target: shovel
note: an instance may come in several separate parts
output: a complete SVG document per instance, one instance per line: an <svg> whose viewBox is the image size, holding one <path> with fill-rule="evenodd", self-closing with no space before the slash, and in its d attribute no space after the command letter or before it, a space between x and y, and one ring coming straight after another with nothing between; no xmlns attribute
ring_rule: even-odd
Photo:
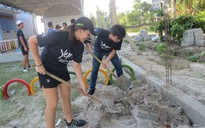
<svg viewBox="0 0 205 128"><path fill-rule="evenodd" d="M119 77L118 77L108 68L107 67L107 71L115 77L116 79L114 84L120 88L121 90L126 91L127 91L129 87L131 84L131 80L128 79L128 78L123 75L122 75ZM98 60L100 59L96 56L89 50L87 46L85 46L86 51L90 53L100 64L103 64L101 60Z"/></svg>
<svg viewBox="0 0 205 128"><path fill-rule="evenodd" d="M115 105L113 101L109 100L105 100L103 101L96 97L89 94L86 95L86 96L93 100L94 101L95 101L101 104L105 107L107 108L110 113L120 113L124 110L119 110L119 108L115 107ZM70 86L70 84L64 80L46 71L46 75L47 75L56 80L62 83L67 85L76 90L76 91L81 93L81 90L78 88L74 86Z"/></svg>

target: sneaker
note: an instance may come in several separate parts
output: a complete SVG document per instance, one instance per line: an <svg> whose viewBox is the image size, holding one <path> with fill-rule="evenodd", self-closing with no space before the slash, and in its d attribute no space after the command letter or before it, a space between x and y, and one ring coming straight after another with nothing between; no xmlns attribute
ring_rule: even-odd
<svg viewBox="0 0 205 128"><path fill-rule="evenodd" d="M91 88L88 93L88 94L93 95L95 93L95 89L91 90Z"/></svg>
<svg viewBox="0 0 205 128"><path fill-rule="evenodd" d="M27 72L29 71L25 68L23 68L23 72Z"/></svg>
<svg viewBox="0 0 205 128"><path fill-rule="evenodd" d="M78 127L82 127L88 123L84 120L82 119L77 120L73 119L72 119L71 123L68 123L65 119L66 124L66 128L71 128Z"/></svg>
<svg viewBox="0 0 205 128"><path fill-rule="evenodd" d="M31 66L28 66L27 69L30 70L31 68Z"/></svg>

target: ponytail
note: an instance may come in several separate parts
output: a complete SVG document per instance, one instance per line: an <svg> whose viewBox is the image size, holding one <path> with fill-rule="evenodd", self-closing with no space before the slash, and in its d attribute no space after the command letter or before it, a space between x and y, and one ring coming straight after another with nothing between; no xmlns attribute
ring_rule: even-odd
<svg viewBox="0 0 205 128"><path fill-rule="evenodd" d="M75 32L74 28L75 28L74 24L70 25L66 28L66 31L68 31L69 39L73 41L77 41L77 40L74 33Z"/></svg>

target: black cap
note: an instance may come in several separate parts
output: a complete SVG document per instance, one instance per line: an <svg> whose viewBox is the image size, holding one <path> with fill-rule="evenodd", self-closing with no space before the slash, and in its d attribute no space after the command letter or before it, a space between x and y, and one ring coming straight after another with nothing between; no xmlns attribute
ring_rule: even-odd
<svg viewBox="0 0 205 128"><path fill-rule="evenodd" d="M88 29L92 35L97 36L97 35L94 30L94 27L92 22L89 18L85 17L81 17L77 19L75 23L76 26L86 29Z"/></svg>

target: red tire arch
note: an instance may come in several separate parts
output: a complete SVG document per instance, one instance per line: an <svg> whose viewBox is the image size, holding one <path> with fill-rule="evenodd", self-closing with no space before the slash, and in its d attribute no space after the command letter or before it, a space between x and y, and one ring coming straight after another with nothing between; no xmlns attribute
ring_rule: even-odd
<svg viewBox="0 0 205 128"><path fill-rule="evenodd" d="M28 83L25 81L21 79L11 79L13 80L9 80L5 85L3 91L5 100L6 99L10 98L9 97L9 95L7 93L8 86L12 83L17 82L21 83L26 86L28 92L28 96L32 95L31 94L30 88Z"/></svg>

